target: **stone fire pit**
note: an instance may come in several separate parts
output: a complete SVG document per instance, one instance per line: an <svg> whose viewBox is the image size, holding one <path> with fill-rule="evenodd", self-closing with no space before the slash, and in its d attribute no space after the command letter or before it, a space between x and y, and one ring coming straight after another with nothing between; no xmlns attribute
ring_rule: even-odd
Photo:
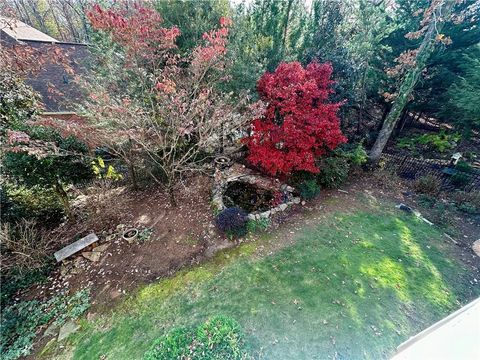
<svg viewBox="0 0 480 360"><path fill-rule="evenodd" d="M260 175L240 164L235 164L229 168L223 170L217 169L215 173L215 178L212 203L219 212L228 207L237 207L241 208L247 212L249 219L255 219L268 218L275 213L285 211L289 205L300 203L300 197L297 196L294 188L286 184L282 184L278 180Z"/></svg>

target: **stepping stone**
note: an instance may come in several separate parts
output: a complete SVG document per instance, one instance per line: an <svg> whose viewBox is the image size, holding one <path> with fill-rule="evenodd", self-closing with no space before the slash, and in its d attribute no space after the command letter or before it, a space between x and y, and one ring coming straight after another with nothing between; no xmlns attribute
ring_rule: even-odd
<svg viewBox="0 0 480 360"><path fill-rule="evenodd" d="M94 248L92 251L95 252L100 252L100 253L106 250L110 245L111 244L108 243L104 244Z"/></svg>
<svg viewBox="0 0 480 360"><path fill-rule="evenodd" d="M54 322L52 324L48 326L48 327L45 331L43 335L43 337L56 335L56 334L58 331L59 326Z"/></svg>
<svg viewBox="0 0 480 360"><path fill-rule="evenodd" d="M54 253L55 259L59 262L78 252L82 250L93 243L99 240L95 233L91 233L83 238L69 245Z"/></svg>
<svg viewBox="0 0 480 360"><path fill-rule="evenodd" d="M474 251L476 255L480 257L480 239L479 239L475 241L472 246L472 250Z"/></svg>
<svg viewBox="0 0 480 360"><path fill-rule="evenodd" d="M65 339L72 334L77 331L80 327L79 325L72 321L67 321L60 329L60 330L57 341L61 341Z"/></svg>
<svg viewBox="0 0 480 360"><path fill-rule="evenodd" d="M89 260L93 262L97 262L99 261L102 254L100 253L102 252L95 252L91 251L93 252L84 252L83 251L82 256Z"/></svg>

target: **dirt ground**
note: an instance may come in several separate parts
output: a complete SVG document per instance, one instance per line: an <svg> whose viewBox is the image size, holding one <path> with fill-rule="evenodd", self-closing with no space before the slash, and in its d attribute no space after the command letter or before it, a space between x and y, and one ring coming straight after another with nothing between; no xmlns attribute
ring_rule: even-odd
<svg viewBox="0 0 480 360"><path fill-rule="evenodd" d="M109 231L99 234L99 245L106 247L97 262L92 262L81 255L74 256L53 271L46 284L37 285L20 294L20 298L44 297L67 291L71 293L86 287L91 288L92 306L88 314L93 314L112 306L138 287L172 275L182 267L196 264L215 254L220 249L236 246L234 242L217 233L214 224L214 214L210 204L211 178L200 177L193 180L179 195L177 208L172 206L162 191L152 189L139 192L119 194L115 200L125 210L118 225L142 229L149 228L153 230L150 238L129 243L121 238L122 231ZM389 178L383 174L356 174L342 189L322 191L320 196L315 200L297 205L275 217L269 230L274 235L265 246L260 246L256 256L263 256L292 243L296 234L307 226L316 224L322 216L335 211L344 212L367 207L366 203L361 201L361 197L375 201L392 200L396 203L403 203L416 208L417 204L406 184L396 178ZM480 258L473 253L471 245L480 235L480 220L476 218L459 218L455 223L454 236L445 237L445 241L454 241L457 245L457 254L453 254L471 267L471 283L476 286L480 280ZM38 351L48 339L43 339L34 347ZM419 209L425 217L429 218L428 209ZM254 236L249 241L256 241Z"/></svg>
<svg viewBox="0 0 480 360"><path fill-rule="evenodd" d="M92 262L79 254L70 258L51 274L47 283L29 288L21 297L45 297L65 291L73 292L86 287L91 289L93 311L109 307L143 284L148 284L161 278L171 276L182 267L196 264L211 256L218 250L236 245L216 231L214 224L214 214L210 204L211 179L207 177L198 177L185 187L178 198L178 207L173 207L164 193L157 189L119 195L115 201L120 203L125 211L118 225L125 225L124 228L153 229L150 238L129 243L121 238L122 230L113 227L112 231L100 234L98 245L108 246L97 262ZM419 206L405 182L379 175L363 174L359 176L353 176L351 181L340 190L324 190L316 200L296 206L274 218L271 230L278 228L284 231L275 231L275 235L268 247L269 252L293 242L295 233L316 220L323 213L335 211L344 212L363 206L356 195L362 193L369 197L380 199L393 199L397 203L404 203L415 208ZM456 242L459 251L458 255L466 263L472 265L472 271L479 275L474 277L480 282L480 259L472 252L471 245L480 235L480 219L459 217L454 222L453 236L446 236L447 241ZM419 208L424 216L429 219L428 209Z"/></svg>
<svg viewBox="0 0 480 360"><path fill-rule="evenodd" d="M86 287L90 288L93 301L93 308L110 306L137 287L171 275L183 266L197 263L205 252L226 245L226 240L216 232L213 223L214 215L210 205L210 178L201 176L190 183L177 198L178 206L173 208L164 192L152 189L131 193L122 193L115 197L116 208L119 202L124 211L118 224L110 230L99 234L98 248L107 247L101 254L100 258L96 263L86 259L79 253L69 258L51 274L46 284L35 286L24 293L25 297L45 297L65 291L72 292ZM148 239L136 239L132 244L121 238L123 229L133 228L153 230Z"/></svg>

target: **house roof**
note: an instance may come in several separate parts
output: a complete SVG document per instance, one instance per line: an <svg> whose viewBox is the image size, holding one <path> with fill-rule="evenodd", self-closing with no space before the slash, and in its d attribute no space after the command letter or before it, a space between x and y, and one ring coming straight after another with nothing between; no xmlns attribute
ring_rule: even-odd
<svg viewBox="0 0 480 360"><path fill-rule="evenodd" d="M9 36L16 40L49 42L59 42L58 40L28 25L18 20L13 19L0 16L0 30Z"/></svg>

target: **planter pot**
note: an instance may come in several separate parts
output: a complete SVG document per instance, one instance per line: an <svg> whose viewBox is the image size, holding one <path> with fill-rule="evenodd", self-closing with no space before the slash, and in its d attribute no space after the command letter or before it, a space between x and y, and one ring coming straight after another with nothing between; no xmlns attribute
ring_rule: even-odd
<svg viewBox="0 0 480 360"><path fill-rule="evenodd" d="M139 233L138 229L133 228L126 230L121 237L129 243L133 243L137 237Z"/></svg>
<svg viewBox="0 0 480 360"><path fill-rule="evenodd" d="M223 169L228 167L231 166L232 162L230 158L226 156L217 156L214 160L215 164L218 168Z"/></svg>

